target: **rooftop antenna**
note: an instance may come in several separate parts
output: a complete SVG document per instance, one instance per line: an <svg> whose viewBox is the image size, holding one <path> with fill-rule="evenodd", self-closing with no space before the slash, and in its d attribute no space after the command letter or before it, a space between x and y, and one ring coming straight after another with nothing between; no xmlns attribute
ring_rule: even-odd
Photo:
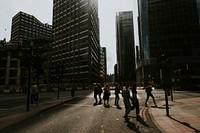
<svg viewBox="0 0 200 133"><path fill-rule="evenodd" d="M6 30L8 29L5 29L4 39L6 42Z"/></svg>

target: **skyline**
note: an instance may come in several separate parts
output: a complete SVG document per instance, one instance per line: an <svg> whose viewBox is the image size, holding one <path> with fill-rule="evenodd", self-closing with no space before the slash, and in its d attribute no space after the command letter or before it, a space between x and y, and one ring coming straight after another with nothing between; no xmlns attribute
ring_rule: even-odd
<svg viewBox="0 0 200 133"><path fill-rule="evenodd" d="M116 37L115 39L116 34L115 27L116 27L115 22L116 13L122 11L133 11L134 19L135 41L135 45L138 45L137 28L137 1L133 0L115 1L117 0L99 0L99 15L100 39L100 43L101 47L106 47L107 55L107 73L109 74L113 74L114 72L114 66L116 63ZM43 23L47 23L51 25L52 25L53 7L53 0L16 0L15 1L11 0L5 0L1 3L0 8L1 9L0 16L1 20L0 27L0 39L1 41L4 37L8 42L10 39L11 29L12 17L21 11L29 14L34 16L40 21Z"/></svg>

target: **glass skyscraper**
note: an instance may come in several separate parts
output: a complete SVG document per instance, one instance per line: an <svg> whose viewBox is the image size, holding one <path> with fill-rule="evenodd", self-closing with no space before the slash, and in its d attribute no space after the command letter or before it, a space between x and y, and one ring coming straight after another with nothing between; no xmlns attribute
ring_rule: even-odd
<svg viewBox="0 0 200 133"><path fill-rule="evenodd" d="M160 78L158 61L161 59L161 55L165 55L165 57L168 61L167 65L170 69L168 78L173 77L174 70L183 69L199 69L200 63L200 17L199 0L138 0L139 18L140 40L140 51L141 57L139 65L138 63L137 73L138 81L146 78L150 76L154 78L155 80Z"/></svg>
<svg viewBox="0 0 200 133"><path fill-rule="evenodd" d="M117 47L117 75L118 79L115 81L122 82L131 82L135 81L135 54L134 35L133 19L133 15L132 11L126 11L122 12L118 12L116 15L116 35L117 41L116 39L117 44L116 49Z"/></svg>

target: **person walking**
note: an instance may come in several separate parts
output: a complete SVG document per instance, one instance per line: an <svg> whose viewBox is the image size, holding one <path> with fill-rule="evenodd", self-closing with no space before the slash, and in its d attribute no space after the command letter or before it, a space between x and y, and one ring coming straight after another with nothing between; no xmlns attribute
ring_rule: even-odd
<svg viewBox="0 0 200 133"><path fill-rule="evenodd" d="M73 98L75 94L75 90L76 88L74 84L71 88L71 95Z"/></svg>
<svg viewBox="0 0 200 133"><path fill-rule="evenodd" d="M137 88L136 83L133 83L132 86L131 91L132 89L132 105L131 109L133 110L136 109L136 120L139 121L140 119L140 114L139 116L140 110L139 105L139 101L137 97L137 93L136 86Z"/></svg>
<svg viewBox="0 0 200 133"><path fill-rule="evenodd" d="M39 91L37 86L34 82L31 88L31 104L35 103L33 102L35 101L36 105L39 97Z"/></svg>
<svg viewBox="0 0 200 133"><path fill-rule="evenodd" d="M120 100L119 93L120 93L119 84L117 82L115 85L115 106L120 107L119 104L119 98Z"/></svg>
<svg viewBox="0 0 200 133"><path fill-rule="evenodd" d="M129 89L129 85L128 84L124 87L126 88L123 88L122 93L123 100L125 107L125 113L124 117L127 122L129 120L128 116L131 110L131 101L130 103L131 98Z"/></svg>
<svg viewBox="0 0 200 133"><path fill-rule="evenodd" d="M98 92L98 88L96 84L97 83L93 83L94 96L95 102L93 105L94 105L94 106L98 104L98 99L97 98Z"/></svg>
<svg viewBox="0 0 200 133"><path fill-rule="evenodd" d="M149 97L152 97L155 107L157 107L157 105L154 97L152 93L152 85L149 81L149 83L145 83L145 88L144 86L145 90L145 93L146 91L147 97L145 103L146 108L147 106L147 105Z"/></svg>
<svg viewBox="0 0 200 133"><path fill-rule="evenodd" d="M99 82L97 88L98 86L98 94L99 100L99 104L102 104L102 100L101 95L103 91L100 83Z"/></svg>
<svg viewBox="0 0 200 133"><path fill-rule="evenodd" d="M104 103L105 108L106 107L110 107L109 103L110 93L109 86L107 84L104 89L103 97Z"/></svg>

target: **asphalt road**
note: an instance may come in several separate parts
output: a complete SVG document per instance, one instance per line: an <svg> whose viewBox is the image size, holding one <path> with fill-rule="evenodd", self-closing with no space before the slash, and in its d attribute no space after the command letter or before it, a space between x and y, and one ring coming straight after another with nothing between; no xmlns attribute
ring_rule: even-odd
<svg viewBox="0 0 200 133"><path fill-rule="evenodd" d="M141 119L138 122L135 117L135 110L130 113L130 121L126 122L123 117L125 109L123 104L122 97L120 100L120 104L123 109L117 109L114 105L114 94L113 90L112 93L110 102L111 108L106 108L102 105L93 106L94 99L93 96L93 92L88 95L84 95L76 97L76 99L72 100L61 105L51 109L43 112L33 117L0 131L2 133L127 133L131 132L142 133L161 133L157 127L155 126L148 113L148 109L144 109L144 103L146 96L144 90L138 90L138 95L140 103L140 110L142 111L143 119ZM174 99L189 97L199 96L194 93L183 94L180 92L176 92L174 95ZM157 91L156 89L153 93L157 101L164 100L164 91ZM149 102L150 104L154 102L152 100L150 97Z"/></svg>
<svg viewBox="0 0 200 133"><path fill-rule="evenodd" d="M132 111L130 115L130 122L125 122L123 116L125 111L123 106L122 97L120 100L120 104L123 109L117 109L114 105L114 92L112 92L110 103L111 107L110 108L106 108L102 105L93 106L94 99L93 97L93 92L86 96L83 95L78 97L74 100L65 103L50 110L41 113L35 116L17 124L10 127L2 131L7 133L11 132L13 133L17 132L22 133L44 133L48 132L59 133L83 133L110 132L116 133L129 132L150 132L155 131L159 132L159 131L152 122L146 110L146 114L148 119L145 122L142 118L140 121L136 121L135 116L135 111Z"/></svg>
<svg viewBox="0 0 200 133"><path fill-rule="evenodd" d="M27 105L27 94L23 93L17 93L15 94L0 94L0 117L12 114L13 113L19 112L23 110L26 111ZM52 99L56 97L57 97L57 92L43 92L39 93L39 103L42 102ZM65 94L63 94L67 92L60 92L60 97L67 95ZM29 101L30 103L30 100Z"/></svg>

